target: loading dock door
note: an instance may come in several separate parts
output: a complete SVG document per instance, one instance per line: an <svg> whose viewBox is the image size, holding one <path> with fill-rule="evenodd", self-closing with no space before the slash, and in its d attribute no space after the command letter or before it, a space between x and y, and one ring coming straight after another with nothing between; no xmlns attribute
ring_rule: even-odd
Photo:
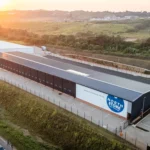
<svg viewBox="0 0 150 150"><path fill-rule="evenodd" d="M23 75L24 77L24 66L20 65L19 66L19 75Z"/></svg>
<svg viewBox="0 0 150 150"><path fill-rule="evenodd" d="M11 70L12 66L11 68L11 63L12 62L8 61L8 70L11 71L13 70Z"/></svg>
<svg viewBox="0 0 150 150"><path fill-rule="evenodd" d="M31 69L31 79L37 82L38 82L38 71L33 69Z"/></svg>
<svg viewBox="0 0 150 150"><path fill-rule="evenodd" d="M15 73L19 74L19 65L15 63L14 67L15 69Z"/></svg>
<svg viewBox="0 0 150 150"><path fill-rule="evenodd" d="M53 85L54 79L53 81L53 76L48 74L45 74L46 78L46 85L49 87L54 88Z"/></svg>
<svg viewBox="0 0 150 150"><path fill-rule="evenodd" d="M2 68L2 59L0 57L0 68Z"/></svg>
<svg viewBox="0 0 150 150"><path fill-rule="evenodd" d="M6 66L6 60L3 60L3 67L5 70Z"/></svg>
<svg viewBox="0 0 150 150"><path fill-rule="evenodd" d="M55 89L62 92L62 84L63 82L61 78L57 77L54 76L54 89Z"/></svg>
<svg viewBox="0 0 150 150"><path fill-rule="evenodd" d="M30 68L26 67L24 67L24 73L25 71L24 76L30 79L31 77L31 73Z"/></svg>
<svg viewBox="0 0 150 150"><path fill-rule="evenodd" d="M6 62L3 58L2 60L2 68L5 69L5 62Z"/></svg>
<svg viewBox="0 0 150 150"><path fill-rule="evenodd" d="M39 82L45 85L45 73L38 71L38 82Z"/></svg>
<svg viewBox="0 0 150 150"><path fill-rule="evenodd" d="M8 69L8 62L9 61L5 60L5 65L4 67L7 71Z"/></svg>
<svg viewBox="0 0 150 150"><path fill-rule="evenodd" d="M16 73L16 64L14 63L12 63L12 72Z"/></svg>
<svg viewBox="0 0 150 150"><path fill-rule="evenodd" d="M76 88L75 87L75 83L70 81L66 80L63 79L63 92L70 95L75 97L75 92Z"/></svg>

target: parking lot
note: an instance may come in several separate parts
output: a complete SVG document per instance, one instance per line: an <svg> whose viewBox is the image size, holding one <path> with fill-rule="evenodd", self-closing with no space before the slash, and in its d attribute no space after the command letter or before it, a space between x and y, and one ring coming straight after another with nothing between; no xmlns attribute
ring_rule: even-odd
<svg viewBox="0 0 150 150"><path fill-rule="evenodd" d="M46 100L51 101L49 102L54 103L59 106L66 109L71 112L90 121L100 126L102 126L113 132L115 132L117 127L117 132L120 128L121 125L123 128L125 120L123 119L108 113L106 111L96 108L74 98L65 94L58 94L61 93L57 91L43 85L39 83L35 82L31 80L15 74L2 69L0 69L0 79L5 80L5 81L23 89L33 94L41 97Z"/></svg>

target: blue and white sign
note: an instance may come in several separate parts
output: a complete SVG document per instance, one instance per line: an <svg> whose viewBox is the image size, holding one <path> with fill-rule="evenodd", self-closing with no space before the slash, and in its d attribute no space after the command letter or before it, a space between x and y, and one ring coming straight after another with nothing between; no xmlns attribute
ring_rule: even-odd
<svg viewBox="0 0 150 150"><path fill-rule="evenodd" d="M124 109L124 100L120 98L110 95L108 95L107 98L107 104L110 109L114 112L119 113L123 111Z"/></svg>
<svg viewBox="0 0 150 150"><path fill-rule="evenodd" d="M127 118L128 109L128 103L127 101L117 97L101 92L85 87L81 85L78 85L77 83L76 88L76 97L79 99L89 103L96 106L104 109L108 111L123 117L126 118ZM129 105L130 106L129 108L129 112L131 112L131 107L133 107Z"/></svg>

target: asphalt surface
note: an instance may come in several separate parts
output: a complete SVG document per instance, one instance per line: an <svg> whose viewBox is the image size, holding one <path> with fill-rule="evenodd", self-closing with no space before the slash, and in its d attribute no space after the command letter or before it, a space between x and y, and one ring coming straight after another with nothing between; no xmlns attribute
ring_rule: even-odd
<svg viewBox="0 0 150 150"><path fill-rule="evenodd" d="M0 138L0 145L7 150L15 150L15 148L12 148L10 144L7 144L7 141L5 140L1 137Z"/></svg>

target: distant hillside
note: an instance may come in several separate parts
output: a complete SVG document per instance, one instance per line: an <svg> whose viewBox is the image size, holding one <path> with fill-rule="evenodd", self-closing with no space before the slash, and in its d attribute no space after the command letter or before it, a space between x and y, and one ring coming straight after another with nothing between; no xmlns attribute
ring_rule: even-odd
<svg viewBox="0 0 150 150"><path fill-rule="evenodd" d="M97 19L98 18L112 17L121 18L126 17L127 19L131 17L144 18L150 18L150 12L132 12L128 11L124 12L112 12L106 11L102 12L98 12L80 11L74 11L70 12L66 11L58 11L60 10L52 11L39 10L31 11L23 11L13 10L11 11L1 11L0 14L0 20L7 20L11 21L18 20L44 20L61 21L87 21L92 19L95 18Z"/></svg>

